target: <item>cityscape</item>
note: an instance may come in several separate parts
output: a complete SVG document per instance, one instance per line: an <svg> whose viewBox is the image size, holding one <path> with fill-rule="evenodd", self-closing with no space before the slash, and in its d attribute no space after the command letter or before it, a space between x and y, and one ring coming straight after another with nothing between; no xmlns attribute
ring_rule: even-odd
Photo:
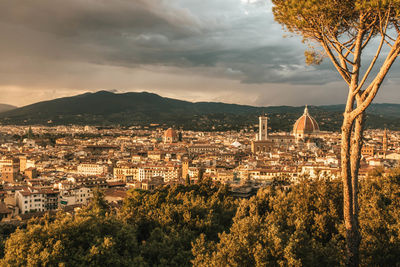
<svg viewBox="0 0 400 267"><path fill-rule="evenodd" d="M93 188L104 188L105 200L119 206L130 188L149 190L168 185L189 184L198 183L204 179L229 185L233 194L240 198L247 198L256 194L258 189L278 182L289 185L303 179L336 179L340 177L340 133L319 130L318 122L310 115L306 105L303 115L296 121L291 132L279 132L269 133L267 114L259 116L258 130L248 130L221 132L205 132L187 131L171 128L165 129L156 124L145 127L133 126L126 129L114 128L100 129L94 126L1 126L1 177L3 182L1 208L2 221L26 220L36 216L43 216L44 212L61 209L72 210L87 205L93 195ZM400 132L379 129L366 131L359 174L360 180L367 179L369 174L378 168L382 170L396 168L400 160Z"/></svg>
<svg viewBox="0 0 400 267"><path fill-rule="evenodd" d="M0 5L1 60L0 65L0 266L168 266L231 267L252 266L400 266L400 106L398 58L400 54L400 0L168 0L37 0L33 1L2 1Z"/></svg>

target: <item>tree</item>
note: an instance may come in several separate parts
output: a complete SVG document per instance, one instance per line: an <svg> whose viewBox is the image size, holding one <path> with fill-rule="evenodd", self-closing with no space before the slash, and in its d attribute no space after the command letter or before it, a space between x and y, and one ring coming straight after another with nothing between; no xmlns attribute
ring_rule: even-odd
<svg viewBox="0 0 400 267"><path fill-rule="evenodd" d="M400 203L399 199L400 191L400 169L395 169L385 173L378 169L369 175L369 179L360 184L360 210L360 231L363 237L360 247L361 263L364 266L397 266L400 261Z"/></svg>
<svg viewBox="0 0 400 267"><path fill-rule="evenodd" d="M33 221L29 223L26 229L17 229L6 241L4 258L0 260L0 266L139 266L144 262L139 254L138 243L136 237L136 226L125 224L113 217L95 216L85 212L81 212L74 216L64 213L60 213L54 218L46 217L37 221Z"/></svg>
<svg viewBox="0 0 400 267"><path fill-rule="evenodd" d="M226 186L216 185L204 181L203 183L186 186L181 185L159 188L153 191L133 190L129 192L119 216L129 224L137 225L137 239L140 244L140 256L151 266L191 266L190 262L193 257L191 251L191 245L202 233L207 241L214 241L218 239L218 234L229 229L236 211L237 205L231 196Z"/></svg>
<svg viewBox="0 0 400 267"><path fill-rule="evenodd" d="M272 0L275 20L285 27L290 32L301 35L313 50L305 52L307 63L320 63L323 56L327 56L348 86L348 95L341 129L342 133L341 150L341 176L343 183L344 217L347 245L347 266L357 266L359 262L359 248L360 240L358 216L359 211L358 200L358 173L360 162L365 111L375 97L390 68L395 61L400 51L400 0L327 0L323 1L303 0ZM371 41L375 39L380 40L376 48L374 57L368 61L363 52L367 49L371 49L373 45ZM320 46L321 51L317 51L311 46L315 43ZM367 60L367 67L365 70L360 67Z"/></svg>
<svg viewBox="0 0 400 267"><path fill-rule="evenodd" d="M204 173L204 169L202 167L199 169L198 178L198 182L202 182Z"/></svg>
<svg viewBox="0 0 400 267"><path fill-rule="evenodd" d="M303 180L288 191L279 185L258 190L257 195L248 200L243 200L239 203L237 213L233 219L233 223L229 230L220 234L218 242L207 241L202 235L193 244L192 252L195 258L192 262L194 266L339 266L343 264L344 258L340 253L344 248L344 238L341 230L342 212L342 206L340 185L339 181L319 180Z"/></svg>
<svg viewBox="0 0 400 267"><path fill-rule="evenodd" d="M99 188L95 188L93 191L93 196L88 207L89 207L90 210L96 214L104 216L106 213L108 209L108 207L107 203L104 198L104 192L102 192Z"/></svg>

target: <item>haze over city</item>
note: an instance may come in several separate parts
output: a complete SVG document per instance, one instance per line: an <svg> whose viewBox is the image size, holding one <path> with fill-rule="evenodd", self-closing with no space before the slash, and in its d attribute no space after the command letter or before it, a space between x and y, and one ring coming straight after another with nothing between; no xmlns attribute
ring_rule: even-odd
<svg viewBox="0 0 400 267"><path fill-rule="evenodd" d="M0 32L3 37L0 46L0 103L22 106L39 101L101 90L114 90L118 92L147 91L170 97L192 101L215 101L262 106L276 105L333 104L344 103L347 89L329 60L325 60L321 66L306 66L303 53L307 46L301 43L301 38L290 36L274 21L270 1L244 0L207 0L203 1L189 0L162 1L158 0L120 1L79 1L41 0L20 5L7 1L1 1L0 18ZM398 64L395 64L376 99L376 103L383 102L400 103L400 98L396 84L399 73Z"/></svg>

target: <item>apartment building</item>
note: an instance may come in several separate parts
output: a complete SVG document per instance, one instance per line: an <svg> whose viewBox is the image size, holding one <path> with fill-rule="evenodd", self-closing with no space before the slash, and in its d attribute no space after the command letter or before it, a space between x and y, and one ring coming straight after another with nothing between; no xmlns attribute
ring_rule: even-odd
<svg viewBox="0 0 400 267"><path fill-rule="evenodd" d="M15 192L16 203L22 214L32 212L54 210L58 208L58 204L59 192L55 190L51 189L34 188L34 187L27 186L20 190Z"/></svg>
<svg viewBox="0 0 400 267"><path fill-rule="evenodd" d="M79 164L77 168L77 174L87 176L93 175L94 176L104 175L107 171L107 166L101 165L102 164L98 164L82 163L84 164Z"/></svg>
<svg viewBox="0 0 400 267"><path fill-rule="evenodd" d="M71 188L65 189L60 191L59 202L60 207L63 207L71 205L80 204L87 205L90 200L93 196L92 189L87 187L73 187L75 188Z"/></svg>

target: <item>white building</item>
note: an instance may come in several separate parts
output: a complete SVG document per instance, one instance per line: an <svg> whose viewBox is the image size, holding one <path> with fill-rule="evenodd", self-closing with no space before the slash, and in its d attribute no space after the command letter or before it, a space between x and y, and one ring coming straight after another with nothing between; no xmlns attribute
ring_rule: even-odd
<svg viewBox="0 0 400 267"><path fill-rule="evenodd" d="M113 175L114 179L122 180L127 181L138 180L139 176L139 172L137 167L120 167L118 168L114 168L113 171Z"/></svg>
<svg viewBox="0 0 400 267"><path fill-rule="evenodd" d="M149 179L155 176L159 176L164 178L164 182L167 182L175 180L181 177L182 173L182 169L176 166L145 166L138 168L138 180L141 181L148 179Z"/></svg>
<svg viewBox="0 0 400 267"><path fill-rule="evenodd" d="M87 205L93 195L91 189L86 187L77 187L68 189L64 190L61 190L60 193L59 201L60 207L63 207L71 205L80 204Z"/></svg>
<svg viewBox="0 0 400 267"><path fill-rule="evenodd" d="M22 214L30 212L45 211L50 210L54 210L58 208L58 202L59 192L51 189L39 189L32 187L26 187L21 190L16 191L15 195L16 203Z"/></svg>
<svg viewBox="0 0 400 267"><path fill-rule="evenodd" d="M97 164L91 164L85 163L87 164L82 164L78 165L77 170L77 174L86 176L95 175L103 175L106 173L107 167L103 165Z"/></svg>

